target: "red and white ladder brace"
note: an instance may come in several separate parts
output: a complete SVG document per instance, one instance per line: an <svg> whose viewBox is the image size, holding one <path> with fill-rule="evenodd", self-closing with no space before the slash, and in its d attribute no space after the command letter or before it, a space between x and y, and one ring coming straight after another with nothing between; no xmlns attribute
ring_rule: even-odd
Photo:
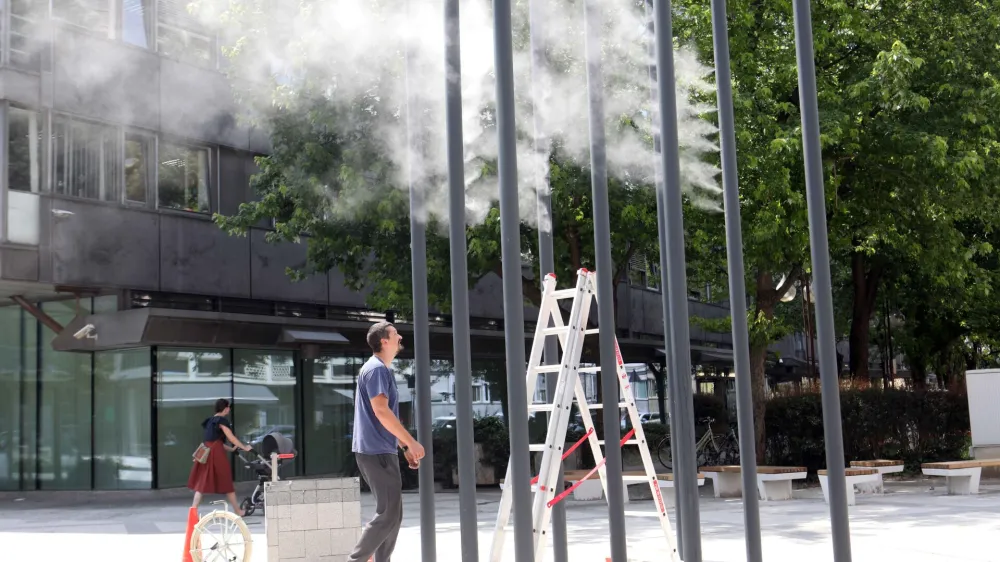
<svg viewBox="0 0 1000 562"><path fill-rule="evenodd" d="M541 561L545 552L553 506L598 471L606 499L607 495L606 459L601 448L605 440L599 440L594 429L591 410L603 408L602 404L588 404L579 373L599 372L600 367L579 367L585 336L598 333L599 329L587 329L592 302L596 300L596 273L581 269L578 273L576 288L556 291L556 276L550 273L544 278L542 300L526 374L527 397L534 396L538 375L559 374L552 403L529 404L528 412L550 411L545 444L530 444L530 451L542 451L539 474L531 482L533 498L534 561ZM626 516L658 517L668 548L670 562L681 562L662 494L616 338L615 343L618 380L622 401L617 406L627 410L632 428L621 440L621 445L638 445L644 468L644 476L623 476L624 483L648 482L654 499L655 511L625 511ZM597 465L583 478L564 491L558 473L559 463L584 441L588 440ZM501 562L506 532L511 515L512 499L510 482L511 468L508 464L490 555L490 562ZM586 431L584 437L568 450L563 450L574 397ZM546 336L558 336L562 352L559 364L541 365ZM571 298L573 302L568 322L564 323L559 301ZM611 430L617 437L620 433L617 424Z"/></svg>

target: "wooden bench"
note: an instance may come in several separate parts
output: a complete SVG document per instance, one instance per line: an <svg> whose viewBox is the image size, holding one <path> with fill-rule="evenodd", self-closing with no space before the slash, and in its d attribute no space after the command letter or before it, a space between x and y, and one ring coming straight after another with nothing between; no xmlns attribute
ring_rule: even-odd
<svg viewBox="0 0 1000 562"><path fill-rule="evenodd" d="M852 461L849 467L858 468L872 468L877 470L879 474L877 483L873 484L864 483L858 485L859 492L864 492L869 490L865 489L870 486L873 492L880 494L884 494L884 485L883 476L886 474L903 472L904 468L904 462L900 460L890 460L878 459L867 461Z"/></svg>
<svg viewBox="0 0 1000 562"><path fill-rule="evenodd" d="M846 468L845 472L847 487L847 505L855 505L855 486L863 487L868 484L876 485L879 481L881 476L876 468ZM828 470L819 470L818 474L825 501L829 503Z"/></svg>
<svg viewBox="0 0 1000 562"><path fill-rule="evenodd" d="M973 495L978 494L982 468L1000 466L1000 458L991 460L977 460L925 463L921 465L922 473L928 476L945 476L948 495Z"/></svg>
<svg viewBox="0 0 1000 562"><path fill-rule="evenodd" d="M757 484L759 497L764 500L772 501L792 499L792 480L799 480L807 478L807 467L757 466ZM742 482L741 467L736 464L726 466L712 466L700 468L700 472L705 473L713 482L715 498L742 497Z"/></svg>
<svg viewBox="0 0 1000 562"><path fill-rule="evenodd" d="M599 472L595 472L587 480L573 491L573 499L581 501L600 500L603 496L603 488L601 484ZM643 483L648 484L647 476L644 471L623 471L623 480L624 502L629 504L628 486ZM589 470L572 470L564 472L564 480L571 483L575 483L586 476ZM670 473L657 474L657 483L661 489L674 487L674 475ZM673 494L663 494L664 500L668 506L672 505ZM698 474L698 486L702 486L705 481L705 474Z"/></svg>

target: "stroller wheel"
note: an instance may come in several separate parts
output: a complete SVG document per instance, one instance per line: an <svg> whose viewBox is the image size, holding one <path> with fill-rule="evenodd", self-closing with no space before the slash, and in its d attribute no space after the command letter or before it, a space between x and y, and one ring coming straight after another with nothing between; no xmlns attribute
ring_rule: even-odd
<svg viewBox="0 0 1000 562"><path fill-rule="evenodd" d="M252 515L255 510L255 505L251 498L247 496L242 502L240 506L244 513L244 517Z"/></svg>

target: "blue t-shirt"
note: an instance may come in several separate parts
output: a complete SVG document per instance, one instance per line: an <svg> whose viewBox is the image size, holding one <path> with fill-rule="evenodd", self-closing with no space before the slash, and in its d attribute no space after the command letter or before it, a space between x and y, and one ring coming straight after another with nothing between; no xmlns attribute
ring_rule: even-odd
<svg viewBox="0 0 1000 562"><path fill-rule="evenodd" d="M381 394L387 396L389 407L398 419L398 393L394 376L389 368L377 357L373 356L364 364L359 373L355 401L355 413L352 444L352 452L371 455L384 454L397 454L398 442L397 438L383 426L376 416L371 403L371 399Z"/></svg>

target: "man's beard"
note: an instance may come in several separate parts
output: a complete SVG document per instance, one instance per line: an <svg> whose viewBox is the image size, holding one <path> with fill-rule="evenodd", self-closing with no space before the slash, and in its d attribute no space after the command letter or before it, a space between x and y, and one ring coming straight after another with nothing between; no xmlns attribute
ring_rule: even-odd
<svg viewBox="0 0 1000 562"><path fill-rule="evenodd" d="M405 349L404 345L400 342L398 345L397 354Z"/></svg>

